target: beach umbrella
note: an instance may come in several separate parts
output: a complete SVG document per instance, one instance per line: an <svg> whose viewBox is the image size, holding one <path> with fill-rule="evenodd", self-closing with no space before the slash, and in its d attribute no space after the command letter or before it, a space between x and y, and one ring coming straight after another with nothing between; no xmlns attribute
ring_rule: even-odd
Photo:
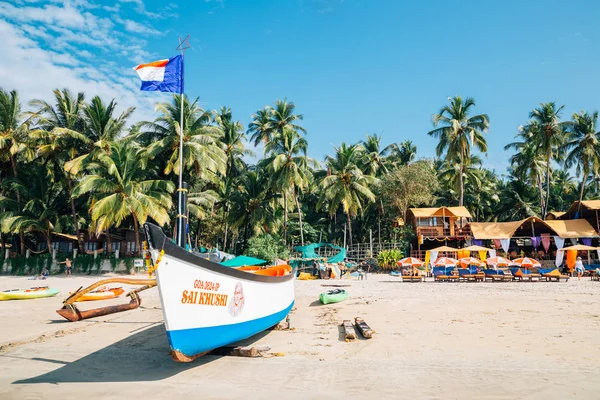
<svg viewBox="0 0 600 400"><path fill-rule="evenodd" d="M491 257L486 260L486 263L489 265L502 266L506 267L507 266L513 265L513 261L510 260L503 257L497 256L493 257Z"/></svg>
<svg viewBox="0 0 600 400"><path fill-rule="evenodd" d="M422 261L416 258L411 257L407 257L398 261L397 264L399 266L403 266L405 267L410 266L417 267L425 265Z"/></svg>
<svg viewBox="0 0 600 400"><path fill-rule="evenodd" d="M458 260L461 266L465 267L466 266L472 265L477 266L481 266L484 264L481 260L471 257L466 257Z"/></svg>
<svg viewBox="0 0 600 400"><path fill-rule="evenodd" d="M537 268L541 267L541 263L538 261L534 259L527 257L521 257L523 258L518 258L512 261L513 263L514 264L520 267L524 267L529 268L535 267Z"/></svg>
<svg viewBox="0 0 600 400"><path fill-rule="evenodd" d="M455 265L459 262L456 259L447 257L442 257L435 261L434 265L439 267L441 266L445 267L452 266L457 266Z"/></svg>

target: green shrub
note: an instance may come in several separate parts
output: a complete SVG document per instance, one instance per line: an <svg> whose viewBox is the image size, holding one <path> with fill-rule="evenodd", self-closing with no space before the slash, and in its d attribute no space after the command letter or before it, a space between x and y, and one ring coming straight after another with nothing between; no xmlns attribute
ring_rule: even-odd
<svg viewBox="0 0 600 400"><path fill-rule="evenodd" d="M398 249L393 249L387 250L382 251L378 254L376 258L379 266L380 267L385 270L390 269L395 269L399 260L403 258L403 253Z"/></svg>
<svg viewBox="0 0 600 400"><path fill-rule="evenodd" d="M249 240L248 247L245 253L245 255L258 258L263 259L271 263L275 261L276 258L285 259L289 258L289 251L281 238L273 236L269 234L261 234L263 235L256 236Z"/></svg>

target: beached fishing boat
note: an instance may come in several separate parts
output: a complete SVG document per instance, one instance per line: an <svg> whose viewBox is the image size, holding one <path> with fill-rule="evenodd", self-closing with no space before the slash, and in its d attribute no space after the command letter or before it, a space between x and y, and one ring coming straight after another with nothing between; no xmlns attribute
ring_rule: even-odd
<svg viewBox="0 0 600 400"><path fill-rule="evenodd" d="M286 317L294 303L294 271L282 275L279 270L244 271L224 266L194 255L171 241L158 226L148 223L144 226L152 257L157 268L156 273L165 326L173 357L176 361L189 361L213 349L230 344L254 335L275 325Z"/></svg>

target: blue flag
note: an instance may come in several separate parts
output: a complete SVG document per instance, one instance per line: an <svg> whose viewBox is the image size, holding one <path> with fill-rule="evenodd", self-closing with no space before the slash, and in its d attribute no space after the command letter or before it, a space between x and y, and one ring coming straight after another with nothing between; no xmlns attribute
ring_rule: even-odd
<svg viewBox="0 0 600 400"><path fill-rule="evenodd" d="M140 64L134 68L142 81L140 90L144 91L156 91L177 93L182 94L184 90L184 65L182 56L178 55L169 59L161 60L145 64Z"/></svg>

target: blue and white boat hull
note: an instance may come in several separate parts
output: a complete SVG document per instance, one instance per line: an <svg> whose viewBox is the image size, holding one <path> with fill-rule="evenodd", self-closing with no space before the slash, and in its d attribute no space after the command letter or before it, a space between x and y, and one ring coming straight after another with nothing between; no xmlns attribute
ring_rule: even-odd
<svg viewBox="0 0 600 400"><path fill-rule="evenodd" d="M157 278L165 325L173 356L177 361L188 361L213 349L240 341L275 325L286 317L294 303L294 274L274 277L259 275L223 266L201 258L184 250L169 240L163 241L164 232L155 226L147 223L146 229L155 263L160 250L165 250L157 270ZM164 247L159 247L162 242Z"/></svg>

